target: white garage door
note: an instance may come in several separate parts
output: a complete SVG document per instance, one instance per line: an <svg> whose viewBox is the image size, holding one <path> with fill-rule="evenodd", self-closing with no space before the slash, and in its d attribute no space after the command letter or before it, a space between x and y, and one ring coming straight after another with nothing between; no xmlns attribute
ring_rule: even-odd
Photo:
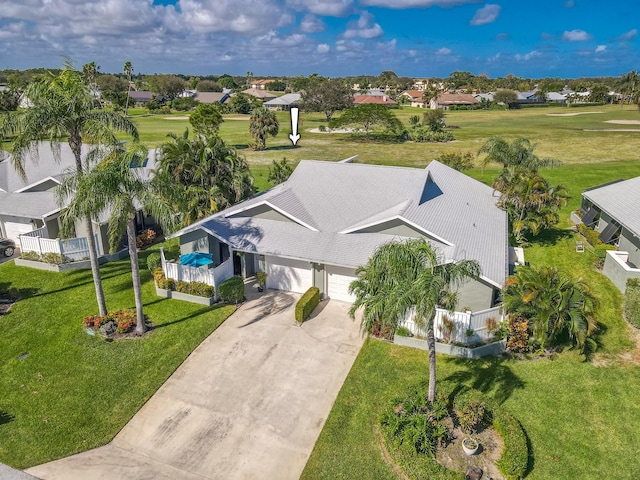
<svg viewBox="0 0 640 480"><path fill-rule="evenodd" d="M351 268L332 266L327 265L325 268L327 273L327 294L330 299L352 303L355 299L354 295L349 294L348 290L351 282L356 279L355 270Z"/></svg>
<svg viewBox="0 0 640 480"><path fill-rule="evenodd" d="M312 286L312 271L310 262L267 256L266 261L267 280L266 284L267 288L302 293Z"/></svg>
<svg viewBox="0 0 640 480"><path fill-rule="evenodd" d="M12 222L5 221L4 226L7 238L12 239L19 245L19 235L27 233L33 231L33 226L28 219L23 222L18 222L14 221Z"/></svg>

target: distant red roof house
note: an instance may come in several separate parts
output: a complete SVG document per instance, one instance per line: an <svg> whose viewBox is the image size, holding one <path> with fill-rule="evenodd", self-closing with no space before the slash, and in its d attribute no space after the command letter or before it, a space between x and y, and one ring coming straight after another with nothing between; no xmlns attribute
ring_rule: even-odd
<svg viewBox="0 0 640 480"><path fill-rule="evenodd" d="M397 103L385 95L355 95L353 100L354 105L369 104L381 104L389 106L397 105L395 104Z"/></svg>
<svg viewBox="0 0 640 480"><path fill-rule="evenodd" d="M469 94L462 94L440 93L436 98L431 100L430 104L430 108L435 109L440 108L447 109L452 106L464 105L468 106L477 104L479 102L473 95Z"/></svg>
<svg viewBox="0 0 640 480"><path fill-rule="evenodd" d="M275 82L275 80L269 79L260 79L256 80L251 81L251 88L254 89L264 90L267 89L268 85L271 83Z"/></svg>

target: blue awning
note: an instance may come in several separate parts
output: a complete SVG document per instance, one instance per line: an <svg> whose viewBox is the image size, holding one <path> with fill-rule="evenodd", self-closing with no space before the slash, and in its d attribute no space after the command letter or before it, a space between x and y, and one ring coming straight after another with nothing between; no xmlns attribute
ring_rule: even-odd
<svg viewBox="0 0 640 480"><path fill-rule="evenodd" d="M183 265L197 267L205 266L213 263L213 259L212 254L205 253L201 252L191 252L193 253L184 254L180 256L179 264Z"/></svg>

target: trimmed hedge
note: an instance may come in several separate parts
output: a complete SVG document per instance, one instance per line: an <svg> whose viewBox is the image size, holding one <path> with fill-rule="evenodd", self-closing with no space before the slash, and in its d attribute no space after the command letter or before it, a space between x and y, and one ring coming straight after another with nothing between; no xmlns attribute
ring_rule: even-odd
<svg viewBox="0 0 640 480"><path fill-rule="evenodd" d="M529 455L526 434L517 419L501 407L492 404L493 418L493 426L501 436L504 442L504 449L501 457L497 465L503 475L509 480L517 480L523 478L527 472Z"/></svg>
<svg viewBox="0 0 640 480"><path fill-rule="evenodd" d="M244 282L241 276L234 276L221 283L218 288L218 296L223 301L230 304L237 304L243 301L244 297Z"/></svg>
<svg viewBox="0 0 640 480"><path fill-rule="evenodd" d="M631 324L640 329L640 279L628 279L626 283L626 291L624 297L624 312L627 319Z"/></svg>
<svg viewBox="0 0 640 480"><path fill-rule="evenodd" d="M162 267L161 262L161 257L159 253L155 252L152 252L147 258L147 265L148 269L153 273L156 268L160 268Z"/></svg>
<svg viewBox="0 0 640 480"><path fill-rule="evenodd" d="M320 301L320 291L318 287L310 287L302 296L297 303L295 309L295 319L300 324L304 322L309 317Z"/></svg>

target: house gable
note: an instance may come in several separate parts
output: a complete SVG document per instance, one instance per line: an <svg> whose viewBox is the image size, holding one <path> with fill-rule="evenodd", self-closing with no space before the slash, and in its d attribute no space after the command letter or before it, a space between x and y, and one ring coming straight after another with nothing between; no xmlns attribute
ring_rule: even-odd
<svg viewBox="0 0 640 480"><path fill-rule="evenodd" d="M51 177L48 177L25 187L16 191L16 193L31 192L44 192L52 190L57 187L60 183L59 181Z"/></svg>
<svg viewBox="0 0 640 480"><path fill-rule="evenodd" d="M453 247L452 243L426 230L421 228L417 225L400 216L399 216L361 227L350 231L340 233L375 233L393 236L397 236L413 238L423 238L429 240L433 240Z"/></svg>
<svg viewBox="0 0 640 480"><path fill-rule="evenodd" d="M293 222L295 221L291 218L278 211L268 203L262 203L229 215L226 218L248 218L272 220L288 222Z"/></svg>

